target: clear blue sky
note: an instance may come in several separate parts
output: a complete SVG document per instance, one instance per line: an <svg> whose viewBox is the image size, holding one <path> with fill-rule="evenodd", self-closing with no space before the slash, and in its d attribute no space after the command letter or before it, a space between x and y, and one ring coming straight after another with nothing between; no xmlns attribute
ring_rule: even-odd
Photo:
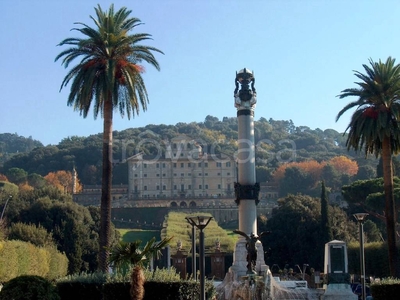
<svg viewBox="0 0 400 300"><path fill-rule="evenodd" d="M0 82L1 86L0 133L9 132L36 139L45 144L56 144L68 136L86 136L102 132L102 118L95 120L90 112L86 120L66 105L69 86L60 93L60 85L67 71L53 58L64 49L56 46L63 38L80 36L72 30L75 21L93 25L89 15L95 16L94 8L98 3L106 10L112 2L117 10L124 5L132 10L132 16L140 18L144 24L138 27L136 31L152 34L153 40L146 44L160 48L166 55L156 55L161 67L160 73L148 65L144 76L150 99L149 109L128 121L115 114L114 131L154 124L175 124L179 122L202 122L208 114L219 118L236 116L233 100L235 71L245 67L254 70L258 95L255 119L293 120L296 126L344 131L352 114L346 113L337 124L334 117L351 99L340 99L336 97L344 88L355 87L353 70L362 70L362 64L368 63L368 58L385 60L389 56L400 59L400 1L346 0L240 0L134 0L128 1L78 0L1 0L2 16L0 20Z"/></svg>

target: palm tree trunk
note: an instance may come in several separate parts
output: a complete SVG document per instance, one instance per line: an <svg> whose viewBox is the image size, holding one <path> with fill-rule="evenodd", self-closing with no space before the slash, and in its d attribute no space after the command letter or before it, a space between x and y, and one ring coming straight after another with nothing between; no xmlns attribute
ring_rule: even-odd
<svg viewBox="0 0 400 300"><path fill-rule="evenodd" d="M99 263L99 271L108 272L108 261L110 241L111 223L111 198L112 176L112 120L113 114L112 99L110 96L104 104L103 138L102 172L102 191L100 212L101 216L100 219Z"/></svg>
<svg viewBox="0 0 400 300"><path fill-rule="evenodd" d="M393 187L393 172L392 163L391 146L391 142L390 137L386 136L383 141L382 146L383 177L384 177L385 205L385 211L387 235L389 262L390 276L394 277L398 277L400 275L398 271L398 264L397 260L398 256L396 244L395 217L395 205Z"/></svg>
<svg viewBox="0 0 400 300"><path fill-rule="evenodd" d="M131 300L142 300L144 296L144 286L145 278L144 273L142 267L137 265L133 269L131 275L131 286L130 290Z"/></svg>

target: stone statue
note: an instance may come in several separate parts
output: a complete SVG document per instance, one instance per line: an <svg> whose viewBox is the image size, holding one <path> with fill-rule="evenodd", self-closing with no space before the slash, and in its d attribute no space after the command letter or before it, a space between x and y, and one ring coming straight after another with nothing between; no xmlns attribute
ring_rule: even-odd
<svg viewBox="0 0 400 300"><path fill-rule="evenodd" d="M262 232L258 237L256 234L252 233L251 232L250 236L243 232L238 230L234 230L233 232L237 234L239 234L245 237L246 238L247 262L247 274L256 274L257 249L256 246L257 241L260 241L260 238L270 233L270 231Z"/></svg>
<svg viewBox="0 0 400 300"><path fill-rule="evenodd" d="M245 68L236 74L235 81L235 88L234 92L235 106L238 109L254 109L257 101L256 98L257 95L255 87L254 88L255 82L254 73ZM239 91L239 83L241 88Z"/></svg>

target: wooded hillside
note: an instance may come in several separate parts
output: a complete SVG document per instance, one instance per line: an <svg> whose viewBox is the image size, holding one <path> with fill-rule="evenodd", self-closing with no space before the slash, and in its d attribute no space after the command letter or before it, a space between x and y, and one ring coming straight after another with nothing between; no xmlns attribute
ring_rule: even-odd
<svg viewBox="0 0 400 300"><path fill-rule="evenodd" d="M365 159L364 154L357 154L346 149L346 136L332 129L311 129L305 126L296 126L291 120L287 121L261 118L255 122L255 129L257 180L261 182L272 181L274 171L284 164L296 162L313 161L320 163L339 156L346 156L357 163L359 171L365 172L359 179L366 179L376 176L370 172L376 171L377 160L373 158ZM70 171L76 167L81 184L99 184L101 176L101 163L102 133L85 137L74 136L65 138L57 145L44 146L38 141L21 137L15 134L3 133L0 137L0 155L2 163L0 173L5 174L12 168L19 168L25 170L28 174L35 173L44 176L51 172L62 170ZM127 184L127 165L123 160L139 152L155 155L162 154L172 138L183 135L190 139L195 140L203 147L203 151L212 154L224 153L234 155L237 148L237 117L225 117L221 120L212 116L207 116L203 122L181 123L174 125L148 125L144 127L128 129L114 132L114 159L115 165L113 177L113 184Z"/></svg>

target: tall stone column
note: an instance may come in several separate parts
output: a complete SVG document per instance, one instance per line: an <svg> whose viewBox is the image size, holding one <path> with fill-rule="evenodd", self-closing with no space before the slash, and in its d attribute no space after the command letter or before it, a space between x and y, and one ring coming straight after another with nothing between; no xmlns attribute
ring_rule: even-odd
<svg viewBox="0 0 400 300"><path fill-rule="evenodd" d="M238 175L238 182L235 183L235 190L236 202L239 207L239 230L243 235L236 244L232 268L236 276L235 280L244 275L249 274L248 253L245 244L249 243L251 235L257 237L257 212L256 208L260 187L256 181L255 160L254 123L254 112L256 104L256 90L254 86L255 82L254 73L245 68L236 73L235 83L236 87L234 92L235 106L237 108L238 128L238 153L237 157ZM256 242L257 256L257 260L255 270L258 273L262 271L265 264L263 250L260 241Z"/></svg>

